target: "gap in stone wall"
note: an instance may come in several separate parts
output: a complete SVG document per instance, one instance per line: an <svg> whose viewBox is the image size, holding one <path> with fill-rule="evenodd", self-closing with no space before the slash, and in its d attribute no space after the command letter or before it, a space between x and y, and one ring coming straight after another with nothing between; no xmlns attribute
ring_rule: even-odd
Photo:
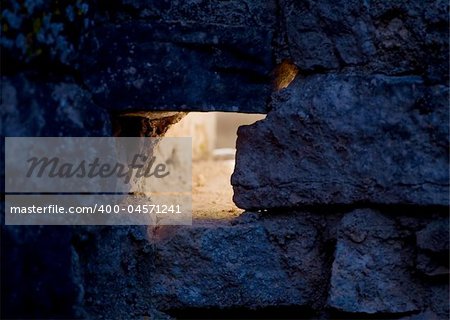
<svg viewBox="0 0 450 320"><path fill-rule="evenodd" d="M232 200L233 190L230 181L231 174L234 170L237 132L238 127L242 125L248 125L265 118L264 114L252 114L221 112L192 112L168 129L165 136L170 137L192 137L192 151L193 159L192 168L193 218L205 220L216 219L229 219L240 215L243 211L236 206Z"/></svg>

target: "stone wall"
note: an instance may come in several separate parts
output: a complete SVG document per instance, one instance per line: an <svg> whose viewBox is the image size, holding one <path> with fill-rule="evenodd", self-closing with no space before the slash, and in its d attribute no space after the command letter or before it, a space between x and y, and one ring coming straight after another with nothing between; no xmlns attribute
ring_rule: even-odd
<svg viewBox="0 0 450 320"><path fill-rule="evenodd" d="M448 23L442 14L448 11L448 5L437 2L376 2L281 1L282 14L285 20L284 38L285 49L279 53L282 57L291 59L299 68L298 76L287 88L273 94L270 103L271 108L265 120L238 130L236 165L232 178L235 204L248 210L267 210L275 215L295 211L298 217L317 207L335 220L322 224L332 229L333 252L329 257L331 264L307 268L324 271L328 278L322 277L316 284L318 288L326 288L318 308L314 301L306 301L305 305L330 312L332 316L347 317L351 315L396 318L410 317L442 319L448 317L448 205L449 201L448 54L447 48ZM442 239L443 247L424 250L422 234L427 234L427 243L436 245ZM301 270L309 256L296 251L300 257L294 268ZM304 273L297 278L309 279Z"/></svg>
<svg viewBox="0 0 450 320"><path fill-rule="evenodd" d="M448 276L448 191L449 136L448 127L448 3L444 1L291 1L149 1L117 0L113 1L24 2L6 1L2 6L2 92L0 129L2 136L57 136L164 135L170 125L182 118L181 111L227 111L267 113L267 118L238 130L236 167L232 178L237 206L249 210L236 220L215 222L197 222L191 227L155 227L148 230L138 227L11 227L2 225L2 317L51 318L141 318L256 316L312 318L362 318L443 319L449 317ZM287 88L276 91L276 65L283 61L296 66L297 76ZM150 116L156 110L175 112L163 118Z"/></svg>

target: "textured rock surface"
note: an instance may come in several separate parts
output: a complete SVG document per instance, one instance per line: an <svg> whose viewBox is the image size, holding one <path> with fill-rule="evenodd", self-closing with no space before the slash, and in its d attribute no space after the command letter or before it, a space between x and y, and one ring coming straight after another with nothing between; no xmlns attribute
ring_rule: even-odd
<svg viewBox="0 0 450 320"><path fill-rule="evenodd" d="M444 219L441 219L434 221L418 232L416 234L416 238L418 250L418 254L416 262L417 268L419 270L425 275L434 277L439 276L448 276L449 272L449 262L448 258L449 248L449 234L448 232L449 222L448 218Z"/></svg>
<svg viewBox="0 0 450 320"><path fill-rule="evenodd" d="M238 132L236 169L231 178L235 193L234 200L238 206L247 209L263 209L309 205L369 203L386 204L447 205L449 189L448 174L448 89L444 86L425 87L420 77L406 77L338 75L317 75L302 79L298 78L289 88L274 96L273 109L264 120L250 126L241 127Z"/></svg>
<svg viewBox="0 0 450 320"><path fill-rule="evenodd" d="M344 216L338 230L336 250L332 269L329 306L348 312L381 313L399 313L416 311L420 310L423 299L421 287L415 283L412 273L414 261L413 257L414 249L411 243L407 243L407 233L398 229L393 220L385 217L376 212L367 210L356 210Z"/></svg>
<svg viewBox="0 0 450 320"><path fill-rule="evenodd" d="M69 227L29 226L5 226L3 216L4 206L2 202L1 213L1 233L2 257L1 261L2 305L2 318L53 318L80 317L84 314L81 306L84 290L78 254L72 245L73 229ZM69 79L58 82L35 81L23 76L3 77L1 82L2 102L0 108L0 131L2 136L94 136L111 135L109 116L104 110L95 106L92 102L89 94ZM1 172L1 184L4 191L4 166L2 161ZM2 160L4 149L4 138L1 142Z"/></svg>
<svg viewBox="0 0 450 320"><path fill-rule="evenodd" d="M2 77L1 81L2 103L0 107L0 131L3 136L101 136L107 136L111 134L111 126L108 113L102 109L93 104L89 93L69 79L65 81L55 82L45 82L40 79L32 80L24 76Z"/></svg>
<svg viewBox="0 0 450 320"><path fill-rule="evenodd" d="M148 290L138 278L139 274L145 270L141 269L142 264L140 254L150 253L151 247L144 245L145 233L144 227L128 227L115 226L111 227L86 227L76 229L77 233L73 240L76 250L80 253L79 257L84 284L84 309L87 315L104 319L119 318L136 318L151 314L151 301L149 297Z"/></svg>
<svg viewBox="0 0 450 320"><path fill-rule="evenodd" d="M2 205L1 318L17 318L170 319L169 315L180 316L204 317L216 309L216 318L225 318L227 309L236 317L361 318L449 319L448 262L448 2L442 0L380 1L329 0L231 1L147 1L139 0L43 2L39 0L7 1L1 7L2 97L0 132L7 136L86 136L113 135L108 113L113 112L115 135L160 135L182 114L171 114L167 119L143 117L123 119L117 110L152 111L210 110L264 112L273 109L265 120L239 130L237 169L233 179L237 203L244 208L260 208L263 214L247 213L235 221L197 224L191 227L151 229L149 235L140 227L4 227ZM299 73L295 82L267 103L270 93L269 76L274 63L286 59ZM4 190L4 165L0 165L0 184ZM291 207L311 205L307 214ZM379 210L359 209L377 204ZM269 215L265 211L289 207ZM4 153L4 139L0 139L0 150Z"/></svg>
<svg viewBox="0 0 450 320"><path fill-rule="evenodd" d="M7 226L1 225L2 239L1 243L2 257L1 265L2 301L2 318L49 318L80 317L83 313L81 307L83 296L83 281L80 275L80 268L77 254L70 243L73 233L70 227L55 228L43 226Z"/></svg>
<svg viewBox="0 0 450 320"><path fill-rule="evenodd" d="M2 49L2 72L12 72L16 69L23 70L31 66L47 71L54 68L61 69L63 65L69 66L76 58L80 38L92 22L88 13L92 1L70 0L62 2L33 0L24 1L4 0L2 4L0 19L2 26L2 35L0 42Z"/></svg>
<svg viewBox="0 0 450 320"><path fill-rule="evenodd" d="M357 67L369 72L382 73L391 75L410 74L423 75L430 82L441 82L448 78L448 2L431 0L395 1L352 1L342 0L334 1L320 0L294 1L282 0L280 6L284 17L286 50L283 55L292 59L303 71L322 70L334 70L346 67Z"/></svg>
<svg viewBox="0 0 450 320"><path fill-rule="evenodd" d="M83 296L83 281L81 277L78 256L71 243L73 232L70 227L56 227L4 226L2 217L2 289L9 294L2 294L3 317L17 316L31 318L82 316L80 307ZM93 104L89 94L69 79L59 82L34 81L24 76L1 77L2 102L0 109L0 131L3 136L81 136L90 135L99 136L112 134L108 114ZM4 169L2 165L2 184L4 180Z"/></svg>
<svg viewBox="0 0 450 320"><path fill-rule="evenodd" d="M448 219L441 219L443 220L438 220L431 223L425 228L420 231L416 233L417 243L418 247L423 250L428 250L435 253L446 253L449 249L448 229L449 221Z"/></svg>
<svg viewBox="0 0 450 320"><path fill-rule="evenodd" d="M272 41L276 20L275 1L256 2L230 1L218 4L211 4L206 1L192 1L179 5L172 1L167 1L159 6L138 1L124 1L116 8L109 8L107 12L108 18L90 31L86 38L81 61L81 72L84 81L93 93L96 101L112 109L116 109L209 110L263 112L267 109L265 102L269 95L270 83L269 75L272 69ZM99 14L100 21L106 16Z"/></svg>
<svg viewBox="0 0 450 320"><path fill-rule="evenodd" d="M153 271L148 276L154 302L158 309L203 308L248 308L252 309L280 305L310 306L324 300L326 294L323 282L327 277L327 263L330 257L323 250L323 242L317 226L307 220L308 216L292 216L276 220L270 219L239 224L232 226L227 223L206 225L196 225L190 228L170 229L164 235L164 228L160 231L154 231L154 254L148 265L143 268Z"/></svg>
<svg viewBox="0 0 450 320"><path fill-rule="evenodd" d="M266 215L247 212L235 220L216 222L198 221L192 226L162 226L148 229L148 234L140 228L102 228L100 232L80 230L74 242L78 252L85 286L86 313L110 318L118 315L137 317L151 314L158 310L170 315L182 317L206 317L211 314L240 316L274 318L347 318L359 315L359 319L374 313L389 318L432 316L440 320L448 317L448 284L436 282L434 278L422 278L414 262L419 249L415 242L415 234L433 228L434 221L445 219L446 212L416 212L415 217L396 211L376 211L369 209L361 209L337 214L331 210L311 212L286 212L276 215Z"/></svg>

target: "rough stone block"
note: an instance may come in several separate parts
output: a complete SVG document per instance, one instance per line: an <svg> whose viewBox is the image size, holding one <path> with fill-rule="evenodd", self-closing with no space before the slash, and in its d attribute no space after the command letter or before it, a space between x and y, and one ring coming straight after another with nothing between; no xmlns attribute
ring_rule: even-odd
<svg viewBox="0 0 450 320"><path fill-rule="evenodd" d="M11 318L80 318L85 317L81 308L83 296L83 281L81 277L78 256L71 243L73 232L72 227L58 226L4 226L4 202L0 210L2 257L1 261L2 305L2 317ZM50 82L30 80L23 75L13 77L2 77L1 82L0 131L2 136L107 136L111 134L111 129L108 112L94 105L89 94L72 81ZM0 143L2 155L0 171L1 188L4 192L4 138Z"/></svg>
<svg viewBox="0 0 450 320"><path fill-rule="evenodd" d="M449 218L445 219L441 219L433 221L427 225L424 229L420 230L416 235L418 248L436 253L444 253L449 251L449 236L448 232L449 222Z"/></svg>
<svg viewBox="0 0 450 320"><path fill-rule="evenodd" d="M448 217L441 219L437 219L426 225L426 227L416 233L416 237L418 252L416 263L416 268L424 274L428 276L443 276L448 278L449 272L449 232L448 234L449 221Z"/></svg>
<svg viewBox="0 0 450 320"><path fill-rule="evenodd" d="M410 271L413 263L413 246L408 246L402 235L396 227L395 222L376 212L367 210L356 210L345 215L340 224L334 261L332 269L329 299L329 305L341 311L363 313L400 313L411 312L420 310L422 302L420 286L416 284Z"/></svg>
<svg viewBox="0 0 450 320"><path fill-rule="evenodd" d="M161 310L189 308L248 308L253 309L279 305L304 306L308 307L327 298L323 281L327 278L327 269L324 264L328 258L321 251L321 239L315 226L303 217L290 217L276 221L272 219L251 221L232 226L224 223L206 224L198 224L191 227L183 227L170 231L168 227L153 231L153 255L141 268L148 270L148 277L144 273L143 278L148 278L155 307Z"/></svg>
<svg viewBox="0 0 450 320"><path fill-rule="evenodd" d="M336 69L344 67L361 67L371 72L380 72L392 75L408 73L413 74L424 74L428 80L437 82L448 79L448 2L431 0L397 1L355 1L341 0L337 1L319 0L296 1L282 0L280 6L285 20L284 29L288 56L303 70L313 70Z"/></svg>
<svg viewBox="0 0 450 320"><path fill-rule="evenodd" d="M13 77L2 77L1 85L2 99L0 110L0 131L2 136L109 136L112 131L108 113L103 109L96 106L92 101L90 94L72 81L51 82L39 81L33 81L23 75Z"/></svg>
<svg viewBox="0 0 450 320"><path fill-rule="evenodd" d="M122 5L133 10L124 11L116 20L108 19L97 27L93 28L86 38L82 51L84 54L80 64L83 80L93 93L99 104L114 110L139 109L167 110L221 110L221 111L266 112L266 101L270 93L270 73L272 70L272 40L276 21L276 9L273 1L252 3L251 2L233 1L218 4L221 8L220 11L204 1L188 2L182 5L167 2L167 7L159 8L139 1L125 1ZM131 11L131 17L139 15L139 18L123 17L123 13Z"/></svg>
<svg viewBox="0 0 450 320"><path fill-rule="evenodd" d="M236 165L232 178L235 204L246 209L270 209L305 205L348 204L364 203L387 204L448 205L449 200L448 163L448 88L441 86L426 87L420 77L407 76L403 77L342 75L318 75L297 79L286 89L275 95L272 103L273 109L265 119L249 126L240 127L238 131Z"/></svg>

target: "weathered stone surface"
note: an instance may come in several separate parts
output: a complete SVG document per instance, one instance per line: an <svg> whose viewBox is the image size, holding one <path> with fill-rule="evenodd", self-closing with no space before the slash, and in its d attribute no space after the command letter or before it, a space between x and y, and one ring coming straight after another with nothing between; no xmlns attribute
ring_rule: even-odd
<svg viewBox="0 0 450 320"><path fill-rule="evenodd" d="M416 269L420 271L421 273L431 277L444 277L449 275L449 255L447 251L447 253L435 254L428 252L422 252L424 251L418 253L416 261Z"/></svg>
<svg viewBox="0 0 450 320"><path fill-rule="evenodd" d="M413 314L415 315L400 318L399 320L440 320L439 316L435 313L431 311L425 311L425 312L418 314Z"/></svg>
<svg viewBox="0 0 450 320"><path fill-rule="evenodd" d="M81 71L83 80L93 93L97 102L111 109L196 110L206 111L213 110L255 112L265 112L267 99L270 91L269 76L272 69L272 41L276 19L275 5L273 1L255 3L251 2L234 1L219 4L220 10L205 1L189 2L180 6L168 1L161 7L138 1L125 1L121 4L128 8L131 16L140 15L133 19L127 18L122 14L117 16L116 20L108 19L97 27L93 28L87 36L83 50L84 56L81 62Z"/></svg>
<svg viewBox="0 0 450 320"><path fill-rule="evenodd" d="M420 77L404 77L340 75L332 74L298 78L285 90L274 96L273 109L264 120L238 130L236 165L232 178L235 204L244 209L266 209L304 205L349 204L361 203L394 204L448 205L449 198L448 165L448 89L443 86L425 87Z"/></svg>
<svg viewBox="0 0 450 320"><path fill-rule="evenodd" d="M396 228L395 222L376 212L367 210L356 210L344 216L339 228L335 256L332 269L329 299L329 306L346 312L383 313L400 313L416 311L420 310L423 299L421 295L421 287L415 283L411 270L413 263L413 246L408 244L405 237L405 233Z"/></svg>
<svg viewBox="0 0 450 320"><path fill-rule="evenodd" d="M148 286L152 292L152 300L158 309L165 310L188 308L204 308L213 307L222 309L236 307L253 309L281 305L310 306L326 299L326 291L323 282L327 277L327 253L322 250L322 240L318 229L303 216L275 219L266 219L240 223L232 226L227 223L199 224L189 227L174 228L166 227L153 231L152 247L154 248L153 254L142 268L147 271Z"/></svg>
<svg viewBox="0 0 450 320"><path fill-rule="evenodd" d="M138 277L141 272L146 271L141 269L142 263L141 258L144 252L151 253L151 247L145 245L145 226L113 226L97 227L79 227L73 241L79 256L83 277L84 293L83 306L88 317L105 319L120 318L128 318L132 319L141 318L152 313L152 301L149 295L149 287L144 286Z"/></svg>
<svg viewBox="0 0 450 320"><path fill-rule="evenodd" d="M418 252L416 264L416 268L424 274L428 276L449 276L449 232L448 234L449 221L448 217L444 219L437 219L431 222L424 228L416 233L416 237Z"/></svg>
<svg viewBox="0 0 450 320"><path fill-rule="evenodd" d="M137 0L118 0L113 6L107 5L102 8L118 20L128 20L131 18L155 18L170 21L181 21L208 24L213 24L222 25L223 27L235 25L252 27L257 26L263 26L267 27L276 23L276 1L271 0L267 1L233 0L213 3L207 0L189 0L181 2L174 0L155 1Z"/></svg>
<svg viewBox="0 0 450 320"><path fill-rule="evenodd" d="M391 75L406 74L421 74L431 81L442 81L448 78L448 2L439 0L389 1L353 1L341 0L337 1L319 0L296 1L284 0L280 4L284 19L287 52L282 54L291 58L303 70L310 70L338 69L344 67L361 67L370 72L380 72Z"/></svg>
<svg viewBox="0 0 450 320"><path fill-rule="evenodd" d="M56 70L61 69L62 65L70 65L75 59L81 35L93 23L88 12L93 1L79 1L75 0L63 1L49 1L31 0L20 2L13 0L6 0L2 2L1 12L2 36L0 40L0 45L2 49L2 72L13 72L29 67L37 68L47 72L52 69Z"/></svg>
<svg viewBox="0 0 450 320"><path fill-rule="evenodd" d="M449 248L449 236L448 232L449 222L449 218L436 220L430 223L423 229L419 231L416 235L418 248L425 250L429 250L436 253L443 253L448 252Z"/></svg>
<svg viewBox="0 0 450 320"><path fill-rule="evenodd" d="M438 315L439 319L448 319L450 316L449 307L450 309L449 300L450 302L449 291L449 278L448 276L440 283L434 283L428 284L427 291L428 292L427 297L427 302L430 307L428 308Z"/></svg>
<svg viewBox="0 0 450 320"><path fill-rule="evenodd" d="M89 232L75 243L80 256L85 282L85 297L87 312L92 315L101 314L107 318L116 315L149 315L157 309L171 315L185 316L189 310L198 310L193 314L207 316L210 310L236 310L238 316L240 311L264 309L278 306L280 312L289 307L305 308L313 319L327 306L346 315L350 313L365 314L378 313L394 317L431 312L441 318L447 314L448 286L417 277L414 268L414 259L417 249L413 240L415 233L440 215L431 217L422 213L414 218L404 215L387 218L386 212L381 213L368 209L361 209L349 213L337 214L331 212L292 212L280 215L267 215L247 212L233 221L196 221L193 226L162 226L149 229L147 235L140 228L102 228L100 232ZM404 223L405 218L415 220L414 225ZM303 313L289 315L302 318Z"/></svg>
<svg viewBox="0 0 450 320"><path fill-rule="evenodd" d="M2 318L72 318L85 316L82 309L83 289L83 280L81 276L78 255L71 244L73 233L72 227L30 226L4 226L4 203L1 203L0 215L1 221L1 235L2 255L1 260ZM57 82L33 81L23 75L14 77L2 77L1 82L0 131L2 136L99 136L112 134L108 114L93 104L88 93L70 80ZM0 144L2 155L0 174L2 191L4 191L4 138Z"/></svg>
<svg viewBox="0 0 450 320"><path fill-rule="evenodd" d="M4 220L1 213L2 222L1 229L1 248L2 252L1 261L2 304L1 317L5 319L12 318L73 318L83 316L81 307L83 295L83 285L76 253L71 245L72 231L70 227L26 226L3 226Z"/></svg>
<svg viewBox="0 0 450 320"><path fill-rule="evenodd" d="M92 102L91 95L74 82L70 77L53 82L45 79L37 79L23 75L19 75L12 77L1 77L1 90L2 96L0 108L0 133L2 137L28 137L45 136L52 137L73 136L77 137L88 136L112 136L112 130L109 114L103 109L98 107ZM2 162L0 167L1 191L4 192L4 139L0 139Z"/></svg>
<svg viewBox="0 0 450 320"><path fill-rule="evenodd" d="M109 136L112 131L108 113L103 109L93 104L90 94L72 81L48 82L33 80L22 75L14 77L2 77L1 81L2 103L0 107L0 131L2 136Z"/></svg>
<svg viewBox="0 0 450 320"><path fill-rule="evenodd" d="M212 222L177 228L164 227L150 230L150 241L142 228L124 227L1 227L2 318L41 318L170 319L157 309L182 315L187 308L197 308L203 317L207 310L229 308L239 311L275 306L276 314L294 305L315 311L313 318L330 306L340 314L381 312L380 316L449 319L447 212L434 215L435 205L448 207L448 89L442 86L448 78L448 3L442 0L376 1L278 1L140 0L90 1L43 2L38 0L6 1L1 9L2 53L2 96L0 131L5 136L93 136L112 134L107 111L181 110L265 112L274 107L266 120L240 130L236 172L233 178L237 203L244 208L270 209L311 205L312 214L295 211L269 216L258 214L245 215L232 222ZM274 59L290 58L300 69L300 78L266 105L270 91L269 76ZM138 118L120 122L118 135L162 135L171 119ZM393 208L382 214L368 210L342 213L340 203L349 207L380 204ZM334 318L334 311L324 312L320 318ZM0 168L0 185L4 187L3 164Z"/></svg>

